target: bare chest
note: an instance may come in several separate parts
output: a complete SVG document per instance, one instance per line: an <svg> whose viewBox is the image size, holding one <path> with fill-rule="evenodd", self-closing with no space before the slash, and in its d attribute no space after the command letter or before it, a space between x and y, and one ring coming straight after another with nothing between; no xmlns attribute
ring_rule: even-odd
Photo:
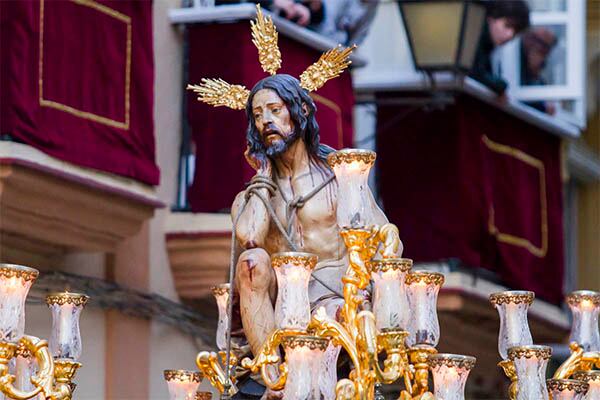
<svg viewBox="0 0 600 400"><path fill-rule="evenodd" d="M293 180L279 179L278 184L278 190L271 200L275 212L280 223L280 227L272 220L270 230L271 238L275 239L269 244L273 251L279 251L290 250L287 241L280 231L282 227L299 251L306 251L318 254L322 257L328 257L337 251L339 236L336 217L337 193L337 185L335 181L330 182L315 192L330 176L316 172Z"/></svg>

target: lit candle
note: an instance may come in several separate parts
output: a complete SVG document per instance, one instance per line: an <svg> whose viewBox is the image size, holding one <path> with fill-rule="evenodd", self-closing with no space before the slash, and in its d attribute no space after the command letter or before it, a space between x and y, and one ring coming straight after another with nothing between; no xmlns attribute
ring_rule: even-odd
<svg viewBox="0 0 600 400"><path fill-rule="evenodd" d="M534 293L527 291L507 291L490 294L490 301L498 311L500 319L500 324L498 344L499 355L504 359L508 358L507 351L509 347L528 345L534 344L528 324L527 312L534 299Z"/></svg>
<svg viewBox="0 0 600 400"><path fill-rule="evenodd" d="M195 400L196 396L196 392L201 382L203 377L200 372L183 370L164 370L164 378L167 382L170 397L169 400Z"/></svg>
<svg viewBox="0 0 600 400"><path fill-rule="evenodd" d="M566 379L549 379L547 382L547 386L552 400L583 400L587 392L588 392L589 384L580 380Z"/></svg>
<svg viewBox="0 0 600 400"><path fill-rule="evenodd" d="M81 355L82 349L82 345L79 324L80 314L89 298L84 294L65 292L60 293L52 293L46 296L46 302L52 313L52 330L49 344L50 350L54 358L61 359L68 359L73 361L77 361Z"/></svg>
<svg viewBox="0 0 600 400"><path fill-rule="evenodd" d="M212 293L216 300L219 315L216 336L216 342L218 350L226 350L226 335L229 328L229 323L227 311L229 296L229 283L218 285L212 288Z"/></svg>
<svg viewBox="0 0 600 400"><path fill-rule="evenodd" d="M434 396L438 400L464 400L464 393L466 381L470 372L474 366L476 361L475 357L451 354L437 354L429 356L428 362L432 372L435 390Z"/></svg>
<svg viewBox="0 0 600 400"><path fill-rule="evenodd" d="M588 383L589 387L587 393L583 399L586 400L596 400L600 399L600 371L595 370L593 371L581 371L577 372L573 375L573 379L581 381Z"/></svg>
<svg viewBox="0 0 600 400"><path fill-rule="evenodd" d="M339 226L343 228L362 228L374 224L373 207L375 203L368 185L368 178L370 170L374 163L376 156L375 152L359 149L344 149L330 154L328 157L328 163L333 170L335 174L338 186L337 207L337 221Z"/></svg>
<svg viewBox="0 0 600 400"><path fill-rule="evenodd" d="M283 253L277 253L272 256L272 265L275 271L278 285L278 290L275 308L275 321L277 328L284 329L295 329L306 330L310 321L310 304L308 294L308 287L309 281L312 271L316 265L318 259L316 255L308 253L292 252L287 252Z"/></svg>
<svg viewBox="0 0 600 400"><path fill-rule="evenodd" d="M372 272L373 286L373 311L376 321L376 325L379 330L385 329L396 328L407 329L410 315L406 290L405 279L406 273L412 268L412 260L408 259L395 259L389 259L373 260L369 265Z"/></svg>
<svg viewBox="0 0 600 400"><path fill-rule="evenodd" d="M409 335L408 345L419 344L426 344L434 347L438 344L440 333L439 323L436 309L438 293L444 281L444 275L439 273L422 271L415 271L407 274L405 278L408 301L410 308L413 313L409 327L410 337Z"/></svg>
<svg viewBox="0 0 600 400"><path fill-rule="evenodd" d="M0 341L15 343L23 336L24 332L25 310L25 301L30 288L40 272L32 268L10 264L0 264L0 311Z"/></svg>
<svg viewBox="0 0 600 400"><path fill-rule="evenodd" d="M311 400L323 398L319 384L319 379L321 372L321 365L323 356L327 348L329 343L328 339L305 335L284 337L283 344L285 351L285 356L288 373L283 395L283 399L298 400Z"/></svg>
<svg viewBox="0 0 600 400"><path fill-rule="evenodd" d="M592 291L575 291L567 296L566 300L573 314L573 321L569 341L576 342L586 351L600 351L600 334L598 324L598 320L600 309L600 293Z"/></svg>
<svg viewBox="0 0 600 400"><path fill-rule="evenodd" d="M545 377L548 361L551 356L551 348L547 346L528 345L524 346L519 346L508 348L508 357L514 364L518 380L517 400L548 400L548 394Z"/></svg>

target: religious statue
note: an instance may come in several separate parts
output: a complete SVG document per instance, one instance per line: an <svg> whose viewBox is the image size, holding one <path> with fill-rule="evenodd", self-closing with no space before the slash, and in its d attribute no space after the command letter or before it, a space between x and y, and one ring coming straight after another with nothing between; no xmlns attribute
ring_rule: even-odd
<svg viewBox="0 0 600 400"><path fill-rule="evenodd" d="M264 70L272 74L257 83L250 91L239 85L231 85L222 80L205 79L202 84L188 87L200 95L198 99L212 105L246 110L248 121L246 158L256 172L247 189L239 193L234 201L231 212L235 236L242 251L237 259L235 277L235 286L239 294L240 310L243 328L251 349L255 355L276 326L273 304L277 293L277 283L270 259L273 254L288 251L296 251L317 254L319 261L312 274L309 286L309 296L312 308L322 307L334 317L343 303L342 277L348 266L347 251L340 235L336 213L338 191L334 174L327 162L327 155L335 150L319 142L319 127L315 118L316 106L309 92L318 89L329 79L336 77L350 64L348 58L353 48L336 48L326 53L303 73L300 80L285 74L275 74L281 63L277 42L277 34L270 19L264 17L258 7L257 22L252 24L253 41L259 50L259 59ZM370 206L374 224L382 226L388 222L369 191ZM398 240L395 256L401 257L402 243ZM275 398L277 394L267 392L266 398Z"/></svg>

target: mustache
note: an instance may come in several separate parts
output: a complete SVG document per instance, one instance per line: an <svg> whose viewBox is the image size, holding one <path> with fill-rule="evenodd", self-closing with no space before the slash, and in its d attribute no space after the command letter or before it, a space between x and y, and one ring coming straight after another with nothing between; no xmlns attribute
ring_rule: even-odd
<svg viewBox="0 0 600 400"><path fill-rule="evenodd" d="M277 134L281 136L282 136L282 133L278 127L273 124L268 124L265 128L263 132L263 136L265 136L265 137L272 134Z"/></svg>

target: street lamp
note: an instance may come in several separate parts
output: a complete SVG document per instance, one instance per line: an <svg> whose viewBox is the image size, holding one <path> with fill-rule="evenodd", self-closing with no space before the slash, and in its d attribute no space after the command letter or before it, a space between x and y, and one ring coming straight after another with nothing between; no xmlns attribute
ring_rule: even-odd
<svg viewBox="0 0 600 400"><path fill-rule="evenodd" d="M431 73L437 71L446 71L467 73L473 65L486 13L484 5L479 1L443 0L400 0L399 4L410 47L412 57L416 69Z"/></svg>

